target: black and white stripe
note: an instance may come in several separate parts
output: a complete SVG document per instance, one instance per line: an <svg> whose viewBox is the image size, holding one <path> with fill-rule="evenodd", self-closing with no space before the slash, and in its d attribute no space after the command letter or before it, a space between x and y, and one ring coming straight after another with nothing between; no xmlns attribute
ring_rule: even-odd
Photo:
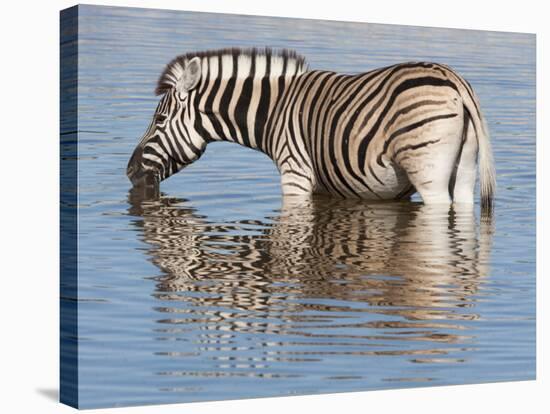
<svg viewBox="0 0 550 414"><path fill-rule="evenodd" d="M135 178L149 172L161 181L198 159L209 142L224 140L262 151L272 158L281 173L283 194L326 193L341 197L380 200L405 198L417 190L426 203L473 203L476 163L479 158L482 205L490 209L495 186L494 170L488 135L476 97L470 85L449 67L437 63L415 62L403 63L356 75L349 75L326 71L308 70L304 58L291 51L227 49L180 55L166 67L158 82L156 93L162 96L153 122L130 161L128 175Z"/></svg>

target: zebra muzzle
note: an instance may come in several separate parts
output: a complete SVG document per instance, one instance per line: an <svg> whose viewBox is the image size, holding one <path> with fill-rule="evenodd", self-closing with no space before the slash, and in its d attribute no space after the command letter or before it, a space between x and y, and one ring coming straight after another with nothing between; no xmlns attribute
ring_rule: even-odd
<svg viewBox="0 0 550 414"><path fill-rule="evenodd" d="M158 175L151 171L144 168L142 163L143 157L142 158L143 150L141 147L137 147L130 159L127 166L126 173L128 177L132 183L134 187L147 187L158 186L159 182Z"/></svg>
<svg viewBox="0 0 550 414"><path fill-rule="evenodd" d="M141 170L137 172L128 175L128 176L134 187L155 187L159 185L159 180L157 175L151 172Z"/></svg>

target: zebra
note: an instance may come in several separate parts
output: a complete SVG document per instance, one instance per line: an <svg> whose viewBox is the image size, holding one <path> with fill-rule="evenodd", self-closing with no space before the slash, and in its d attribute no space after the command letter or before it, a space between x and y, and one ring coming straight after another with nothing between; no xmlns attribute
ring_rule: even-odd
<svg viewBox="0 0 550 414"><path fill-rule="evenodd" d="M127 174L134 186L158 188L159 183L200 158L209 142L229 141L263 152L273 160L280 172L283 195L309 196L313 194L326 194L337 197L370 200L403 200L418 192L425 204L463 204L473 206L476 169L478 163L482 211L491 213L496 184L491 146L487 127L477 98L470 84L447 65L428 62L400 63L358 74L345 74L322 70L309 70L305 58L292 50L246 49L233 48L189 53L176 57L166 66L157 83L156 94L161 97L150 125L128 162Z"/></svg>

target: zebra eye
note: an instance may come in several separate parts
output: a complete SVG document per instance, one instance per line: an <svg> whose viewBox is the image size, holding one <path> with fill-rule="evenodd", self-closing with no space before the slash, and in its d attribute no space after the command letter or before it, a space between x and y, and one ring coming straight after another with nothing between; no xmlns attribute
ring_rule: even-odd
<svg viewBox="0 0 550 414"><path fill-rule="evenodd" d="M164 123L166 121L167 117L166 115L162 114L156 114L155 119L157 123Z"/></svg>

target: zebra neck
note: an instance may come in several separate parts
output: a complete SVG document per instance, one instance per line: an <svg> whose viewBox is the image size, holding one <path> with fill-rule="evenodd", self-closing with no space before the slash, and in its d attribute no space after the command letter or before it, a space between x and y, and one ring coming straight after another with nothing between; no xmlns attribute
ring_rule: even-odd
<svg viewBox="0 0 550 414"><path fill-rule="evenodd" d="M199 128L204 135L209 137L209 141L222 141L235 142L250 148L260 150L272 158L272 154L267 137L271 124L277 121L280 108L286 93L297 76L288 76L254 77L236 77L225 79L212 79L204 85L194 99L194 104L200 116Z"/></svg>

